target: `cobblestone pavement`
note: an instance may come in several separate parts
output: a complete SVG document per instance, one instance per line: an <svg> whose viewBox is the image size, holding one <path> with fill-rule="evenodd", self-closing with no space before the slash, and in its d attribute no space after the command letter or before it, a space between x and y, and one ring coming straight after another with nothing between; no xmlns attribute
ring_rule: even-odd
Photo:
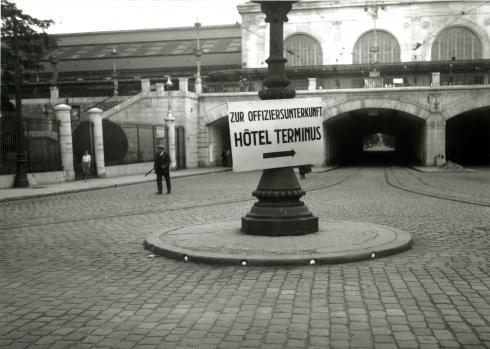
<svg viewBox="0 0 490 349"><path fill-rule="evenodd" d="M389 257L349 264L294 267L241 267L201 265L159 257L151 258L141 244L156 228L240 219L253 205L251 193L258 184L260 173L223 173L174 180L175 194L155 196L153 183L1 203L0 218L0 348L389 348L490 348L490 207L440 199L400 190L387 184L386 179L396 177L405 185L418 190L434 190L443 194L490 203L490 168L482 168L474 173L415 173L410 170L396 169L385 177L384 168L342 168L334 171L310 174L301 183L307 194L304 199L311 211L322 219L354 220L386 225L410 232L415 242L411 250Z"/></svg>

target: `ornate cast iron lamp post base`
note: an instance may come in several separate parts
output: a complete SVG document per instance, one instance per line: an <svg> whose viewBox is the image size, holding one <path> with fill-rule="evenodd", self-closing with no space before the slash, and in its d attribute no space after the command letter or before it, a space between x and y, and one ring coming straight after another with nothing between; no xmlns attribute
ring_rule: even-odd
<svg viewBox="0 0 490 349"><path fill-rule="evenodd" d="M252 194L259 199L254 205L246 216L242 218L242 231L251 235L284 236L297 235L303 235L316 232L318 231L318 217L313 216L304 203L298 199L306 193L301 188L293 169L289 167L287 168L281 168L264 170L256 191Z"/></svg>
<svg viewBox="0 0 490 349"><path fill-rule="evenodd" d="M311 213L303 202L298 199L305 194L300 185L292 167L264 170L257 189L253 192L253 196L257 197L259 201L255 203L248 214L242 218L241 232L252 235L281 236L304 235L319 231L318 218ZM258 92L261 100L294 98L295 94L294 89L288 87L290 83L285 74L285 64L287 60L283 56L283 22L287 21L287 14L295 1L254 1L261 4L261 9L266 15L265 21L270 23L270 56L266 61L268 65L268 76L264 82L267 89Z"/></svg>

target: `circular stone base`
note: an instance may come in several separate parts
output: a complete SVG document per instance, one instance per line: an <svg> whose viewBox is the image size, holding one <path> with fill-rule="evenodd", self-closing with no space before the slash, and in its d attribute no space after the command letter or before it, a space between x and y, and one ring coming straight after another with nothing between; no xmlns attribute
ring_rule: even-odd
<svg viewBox="0 0 490 349"><path fill-rule="evenodd" d="M186 261L200 262L216 264L243 265L294 265L342 263L382 257L409 249L412 241L410 234L390 227L364 222L342 221L321 221L318 232L306 235L292 236L269 236L249 235L240 231L240 221L232 221L176 227L168 230L157 232L148 237L144 244L146 248L159 255L170 257Z"/></svg>

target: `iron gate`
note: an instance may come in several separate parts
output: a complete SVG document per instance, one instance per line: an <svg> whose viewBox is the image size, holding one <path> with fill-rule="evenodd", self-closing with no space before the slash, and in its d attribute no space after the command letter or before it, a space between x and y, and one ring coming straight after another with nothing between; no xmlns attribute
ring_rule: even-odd
<svg viewBox="0 0 490 349"><path fill-rule="evenodd" d="M176 165L177 169L185 169L186 167L185 143L185 130L184 126L177 126L176 129Z"/></svg>
<svg viewBox="0 0 490 349"><path fill-rule="evenodd" d="M71 123L72 127L73 158L75 175L75 179L82 179L83 175L81 163L82 157L85 151L88 151L92 158L90 173L90 177L97 177L96 162L95 154L94 141L93 124L88 121L82 121L75 119L74 121L73 118Z"/></svg>

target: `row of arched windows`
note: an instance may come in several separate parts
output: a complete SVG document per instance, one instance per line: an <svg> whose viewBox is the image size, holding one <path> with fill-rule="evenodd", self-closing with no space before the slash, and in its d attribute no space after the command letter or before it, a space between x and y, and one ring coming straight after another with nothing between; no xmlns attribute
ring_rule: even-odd
<svg viewBox="0 0 490 349"><path fill-rule="evenodd" d="M431 61L451 60L455 59L462 60L478 59L482 58L482 45L480 40L475 33L466 27L459 26L455 26L446 29L437 36L432 45L431 56ZM377 63L400 62L400 46L394 36L387 32L382 30L372 30L362 35L356 42L352 51L353 64L379 62ZM306 34L295 34L286 39L284 43L284 51L285 56L288 60L287 65L292 66L304 66L321 65L323 64L321 47L317 40Z"/></svg>

